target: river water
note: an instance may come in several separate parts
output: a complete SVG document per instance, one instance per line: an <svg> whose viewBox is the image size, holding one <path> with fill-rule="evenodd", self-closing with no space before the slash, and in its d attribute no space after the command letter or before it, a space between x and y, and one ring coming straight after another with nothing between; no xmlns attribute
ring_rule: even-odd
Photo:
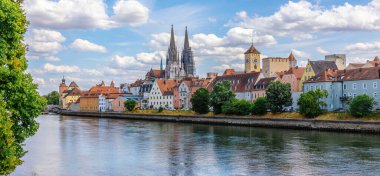
<svg viewBox="0 0 380 176"><path fill-rule="evenodd" d="M25 163L18 167L12 175L19 176L28 175L41 176L102 176L113 175L117 176L130 175L134 176L145 175L157 175L161 176L174 175L284 175L380 175L380 137L376 135L370 135L324 132L244 127L236 127L175 123L136 121L50 115L38 117L40 127L36 135L27 140L25 148L29 151L23 159Z"/></svg>

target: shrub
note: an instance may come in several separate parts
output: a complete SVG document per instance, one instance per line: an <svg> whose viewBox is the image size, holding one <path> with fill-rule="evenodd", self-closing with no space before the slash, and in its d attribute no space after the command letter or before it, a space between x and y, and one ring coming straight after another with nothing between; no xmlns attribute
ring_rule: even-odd
<svg viewBox="0 0 380 176"><path fill-rule="evenodd" d="M231 88L231 83L228 81L223 81L222 83L218 83L214 86L213 90L210 95L210 104L212 107L215 115L216 114L220 114L222 111L222 107L223 105L232 101L235 99L235 93L230 90Z"/></svg>
<svg viewBox="0 0 380 176"><path fill-rule="evenodd" d="M192 107L193 111L200 114L205 114L209 112L209 108L210 98L208 90L204 88L200 88L194 93L191 99Z"/></svg>
<svg viewBox="0 0 380 176"><path fill-rule="evenodd" d="M251 111L252 104L250 101L242 100L235 100L231 102L229 102L227 103L222 106L222 111L224 114L242 115L249 115Z"/></svg>
<svg viewBox="0 0 380 176"><path fill-rule="evenodd" d="M326 103L322 101L321 102L321 98L324 98L328 96L328 92L326 90L322 90L318 89L317 90L313 90L306 93L301 94L301 95L298 101L299 110L300 114L301 114L308 118L313 118L320 115L324 112L323 107L326 106Z"/></svg>
<svg viewBox="0 0 380 176"><path fill-rule="evenodd" d="M159 113L163 112L164 108L160 106L158 109L158 113Z"/></svg>
<svg viewBox="0 0 380 176"><path fill-rule="evenodd" d="M125 108L129 111L133 111L134 110L137 103L135 100L128 100L124 102L124 104Z"/></svg>
<svg viewBox="0 0 380 176"><path fill-rule="evenodd" d="M252 106L252 114L257 115L263 115L267 113L268 105L267 99L264 97L259 97L259 99L258 97Z"/></svg>
<svg viewBox="0 0 380 176"><path fill-rule="evenodd" d="M374 107L375 104L376 106L376 102L373 97L363 94L364 95L359 95L352 99L352 101L349 105L349 110L351 115L355 117L362 117L370 115Z"/></svg>
<svg viewBox="0 0 380 176"><path fill-rule="evenodd" d="M269 84L266 91L266 95L268 103L269 108L273 113L282 112L284 111L284 107L293 105L292 104L291 87L289 83L282 83L279 81L274 81Z"/></svg>

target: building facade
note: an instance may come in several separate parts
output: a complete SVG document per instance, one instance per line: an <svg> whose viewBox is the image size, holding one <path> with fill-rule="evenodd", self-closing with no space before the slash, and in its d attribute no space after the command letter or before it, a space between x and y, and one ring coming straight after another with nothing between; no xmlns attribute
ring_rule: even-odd
<svg viewBox="0 0 380 176"><path fill-rule="evenodd" d="M263 61L263 66L262 71L265 77L272 77L276 76L276 72L284 72L288 70L290 69L288 68L295 67L297 64L297 62L293 54L291 52L290 55L286 58L276 57L272 57L264 58Z"/></svg>
<svg viewBox="0 0 380 176"><path fill-rule="evenodd" d="M346 55L344 54L334 54L330 55L326 55L325 58L326 61L331 61L335 62L335 65L336 63L338 69L341 70L345 69L346 67Z"/></svg>

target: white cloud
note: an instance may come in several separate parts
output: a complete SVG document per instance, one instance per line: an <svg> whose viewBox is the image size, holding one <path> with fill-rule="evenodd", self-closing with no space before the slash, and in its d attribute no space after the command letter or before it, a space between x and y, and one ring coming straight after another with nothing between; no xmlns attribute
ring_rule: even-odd
<svg viewBox="0 0 380 176"><path fill-rule="evenodd" d="M311 57L310 54L306 53L306 52L294 49L292 49L292 51L295 57L298 58L310 58Z"/></svg>
<svg viewBox="0 0 380 176"><path fill-rule="evenodd" d="M296 34L293 38L293 40L298 41L300 41L308 39L312 39L314 37L310 34L298 34L297 36Z"/></svg>
<svg viewBox="0 0 380 176"><path fill-rule="evenodd" d="M81 71L79 70L81 69L77 66L61 65L54 65L49 63L45 63L43 67L43 71L49 73L73 73Z"/></svg>
<svg viewBox="0 0 380 176"><path fill-rule="evenodd" d="M236 70L236 71L240 71L244 70L244 64L234 64L230 65L226 64L222 64L222 65L213 66L212 69L218 72L223 72L227 69L232 68Z"/></svg>
<svg viewBox="0 0 380 176"><path fill-rule="evenodd" d="M320 54L326 55L331 54L329 53L331 52L327 51L321 47L316 47L317 52L322 53Z"/></svg>
<svg viewBox="0 0 380 176"><path fill-rule="evenodd" d="M60 32L51 30L39 29L32 29L30 33L26 38L26 42L28 46L29 50L29 51L32 55L39 56L47 56L52 55L57 53L63 49L63 47L61 43L65 41L66 40L65 38Z"/></svg>
<svg viewBox="0 0 380 176"><path fill-rule="evenodd" d="M69 46L72 48L81 51L86 51L99 52L103 53L107 52L107 49L103 46L93 43L87 40L81 39L77 39Z"/></svg>
<svg viewBox="0 0 380 176"><path fill-rule="evenodd" d="M139 67L141 68L145 66L145 64L144 64L139 61L134 57L128 56L123 56L115 55L115 56L111 58L111 64L116 67L123 68L134 68Z"/></svg>
<svg viewBox="0 0 380 176"><path fill-rule="evenodd" d="M147 23L149 18L149 9L136 0L118 0L113 7L114 12L115 14L112 18L119 23L126 23L131 25L134 26L142 24Z"/></svg>
<svg viewBox="0 0 380 176"><path fill-rule="evenodd" d="M152 64L156 64L160 63L161 59L162 59L164 64L165 64L166 56L166 52L164 51L158 51L150 53L145 52L139 53L136 55L136 59L141 62L146 63Z"/></svg>
<svg viewBox="0 0 380 176"><path fill-rule="evenodd" d="M117 0L113 7L113 17L106 13L108 12L106 3L102 0L59 0L55 1L45 0L24 0L23 7L32 26L55 29L93 29L97 28L106 29L119 27L125 24L128 24L133 26L146 23L149 17L149 10L142 4L138 1L134 0Z"/></svg>
<svg viewBox="0 0 380 176"><path fill-rule="evenodd" d="M349 3L345 3L344 5L336 6L329 8L322 8L317 4L313 4L305 0L303 0L296 2L290 1L280 7L280 10L269 16L257 16L249 17L245 11L238 12L233 20L229 21L226 26L249 28L253 28L259 32L266 34L276 35L280 36L291 35L295 36L295 39L307 39L311 37L310 33L325 32L356 31L376 31L380 30L380 6L378 0L374 0L365 5L353 5ZM304 37L298 37L300 32Z"/></svg>
<svg viewBox="0 0 380 176"><path fill-rule="evenodd" d="M34 83L40 85L45 85L45 80L42 78L34 77L33 80Z"/></svg>
<svg viewBox="0 0 380 176"><path fill-rule="evenodd" d="M356 51L379 51L380 49L380 42L376 41L374 42L358 43L348 45L348 47L347 45L345 49L347 52Z"/></svg>
<svg viewBox="0 0 380 176"><path fill-rule="evenodd" d="M61 60L57 57L53 56L49 56L45 57L45 60L55 62L59 61Z"/></svg>

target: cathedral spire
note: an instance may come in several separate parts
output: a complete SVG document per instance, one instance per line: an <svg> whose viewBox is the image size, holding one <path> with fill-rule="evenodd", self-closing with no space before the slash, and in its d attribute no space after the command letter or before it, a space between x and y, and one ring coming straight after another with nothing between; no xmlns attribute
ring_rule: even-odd
<svg viewBox="0 0 380 176"><path fill-rule="evenodd" d="M176 48L175 44L174 33L173 24L171 27L171 33L170 42L170 46L169 44L170 49L175 49Z"/></svg>
<svg viewBox="0 0 380 176"><path fill-rule="evenodd" d="M184 44L184 48L190 48L188 36L187 26L186 25L185 34L185 39Z"/></svg>
<svg viewBox="0 0 380 176"><path fill-rule="evenodd" d="M163 62L161 57L160 70L161 72L163 69Z"/></svg>

